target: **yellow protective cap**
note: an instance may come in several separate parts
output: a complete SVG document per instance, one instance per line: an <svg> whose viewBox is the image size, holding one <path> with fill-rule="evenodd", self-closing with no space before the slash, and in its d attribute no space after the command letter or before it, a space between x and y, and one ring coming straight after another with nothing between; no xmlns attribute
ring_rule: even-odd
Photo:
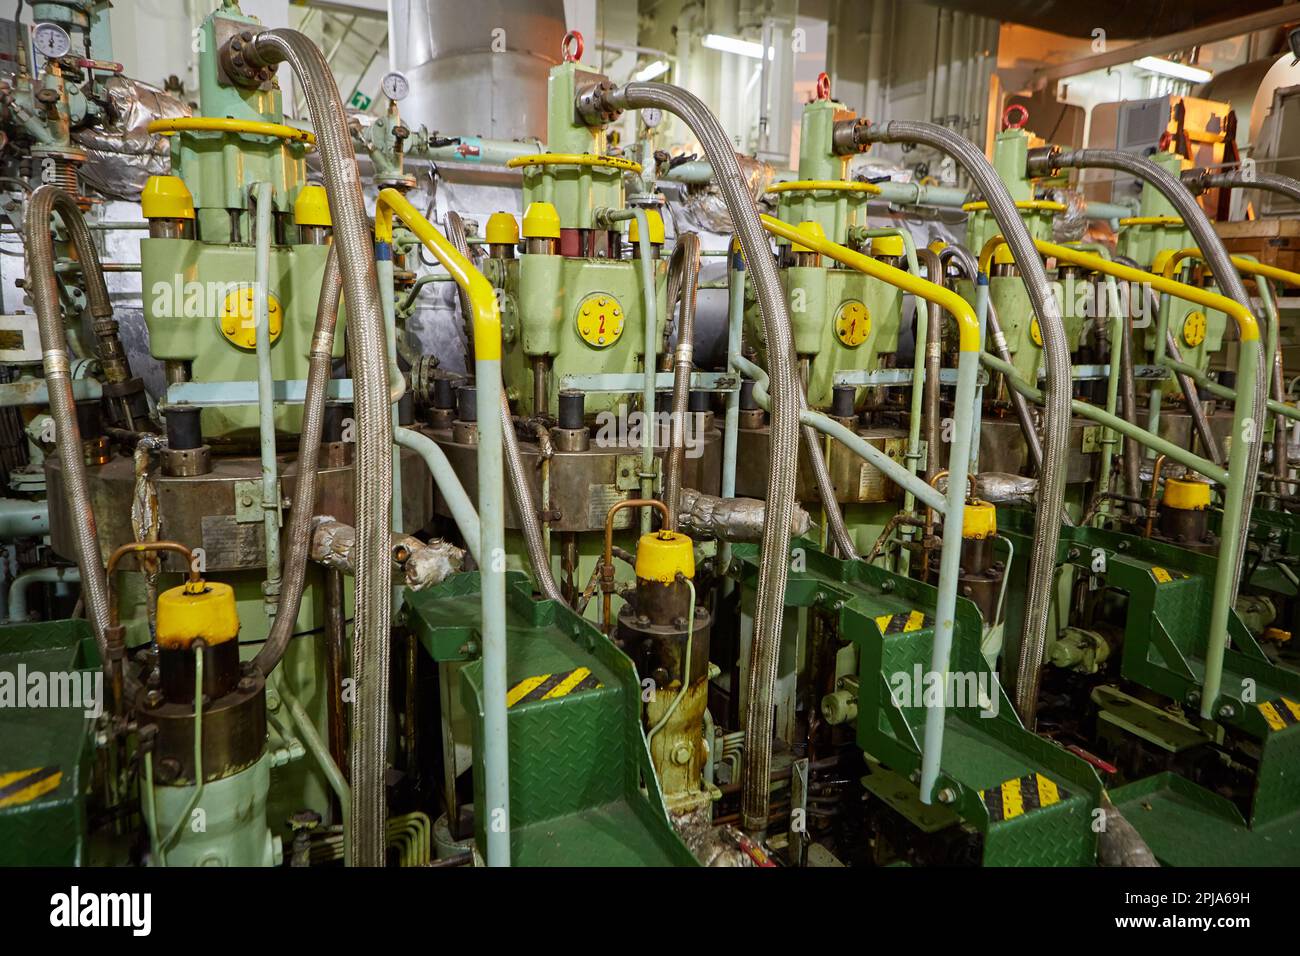
<svg viewBox="0 0 1300 956"><path fill-rule="evenodd" d="M665 240L665 228L663 220L659 212L651 209L645 211L650 243L662 245ZM628 239L629 243L639 242L639 222L634 217L629 224Z"/></svg>
<svg viewBox="0 0 1300 956"><path fill-rule="evenodd" d="M948 244L944 241L939 239L930 242L927 248L936 255L942 252L943 249L947 248Z"/></svg>
<svg viewBox="0 0 1300 956"><path fill-rule="evenodd" d="M165 649L188 649L195 639L201 639L212 645L234 640L237 636L240 628L234 592L231 586L218 582L206 582L200 579L165 591L157 598L156 635L159 646Z"/></svg>
<svg viewBox="0 0 1300 956"><path fill-rule="evenodd" d="M1171 478L1166 480L1163 501L1166 506L1180 510L1201 511L1209 508L1211 500L1210 484L1194 479Z"/></svg>
<svg viewBox="0 0 1300 956"><path fill-rule="evenodd" d="M530 203L525 212L522 224L522 230L524 238L537 238L558 239L560 235L560 220L556 208L551 203L535 201Z"/></svg>
<svg viewBox="0 0 1300 956"><path fill-rule="evenodd" d="M322 185L310 184L302 187L294 204L294 220L296 225L314 227L332 227L326 191Z"/></svg>
<svg viewBox="0 0 1300 956"><path fill-rule="evenodd" d="M871 252L873 256L882 257L882 256L899 257L905 255L905 246L902 237L897 235L874 236L871 245Z"/></svg>
<svg viewBox="0 0 1300 956"><path fill-rule="evenodd" d="M995 248L993 256L993 263L1001 265L1012 265L1015 261L1014 256L1009 245L1005 243L1001 243Z"/></svg>
<svg viewBox="0 0 1300 956"><path fill-rule="evenodd" d="M798 224L798 228L802 231L807 232L821 239L826 239L824 230L820 224L814 221L804 221ZM797 243L792 243L792 248L794 252L809 252L814 251Z"/></svg>
<svg viewBox="0 0 1300 956"><path fill-rule="evenodd" d="M641 536L639 541L635 561L635 574L640 579L658 581L665 584L671 583L679 572L686 578L693 578L695 569L692 539L686 535L677 532L661 531Z"/></svg>
<svg viewBox="0 0 1300 956"><path fill-rule="evenodd" d="M997 531L996 516L996 509L993 504L979 500L975 500L966 503L963 513L963 539L982 539L995 535Z"/></svg>
<svg viewBox="0 0 1300 956"><path fill-rule="evenodd" d="M141 199L142 212L145 218L180 219L195 219L193 198L182 178L169 176L150 176L143 189Z"/></svg>
<svg viewBox="0 0 1300 956"><path fill-rule="evenodd" d="M1176 250L1170 249L1165 249L1158 252L1155 257L1152 264L1151 272L1157 275L1164 275L1165 270L1170 260L1175 254Z"/></svg>
<svg viewBox="0 0 1300 956"><path fill-rule="evenodd" d="M519 240L519 227L513 215L503 211L494 212L488 219L486 226L486 241L490 244L515 245Z"/></svg>

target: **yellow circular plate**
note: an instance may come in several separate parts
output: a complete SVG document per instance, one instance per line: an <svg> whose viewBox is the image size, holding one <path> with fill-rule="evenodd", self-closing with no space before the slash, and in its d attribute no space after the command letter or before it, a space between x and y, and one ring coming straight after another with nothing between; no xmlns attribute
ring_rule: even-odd
<svg viewBox="0 0 1300 956"><path fill-rule="evenodd" d="M869 312L865 305L857 300L850 300L843 303L835 315L835 333L843 345L856 348L868 339L871 329L871 320Z"/></svg>
<svg viewBox="0 0 1300 956"><path fill-rule="evenodd" d="M582 339L592 346L598 348L606 348L616 343L623 333L625 316L620 304L616 298L611 295L603 293L595 293L584 298L579 306L576 319L578 332Z"/></svg>
<svg viewBox="0 0 1300 956"><path fill-rule="evenodd" d="M1043 343L1041 329L1038 319L1034 318L1031 322L1030 329L1031 338L1035 345L1042 347Z"/></svg>
<svg viewBox="0 0 1300 956"><path fill-rule="evenodd" d="M1185 317L1182 329L1182 337L1186 345L1190 347L1197 347L1206 339L1207 325L1206 315L1199 311L1193 311Z"/></svg>
<svg viewBox="0 0 1300 956"><path fill-rule="evenodd" d="M220 327L223 335L236 346L246 349L256 349L256 332L254 314L254 288L250 285L241 287L228 294L222 308ZM280 304L274 294L268 294L268 326L272 343L278 339L282 331L282 312Z"/></svg>

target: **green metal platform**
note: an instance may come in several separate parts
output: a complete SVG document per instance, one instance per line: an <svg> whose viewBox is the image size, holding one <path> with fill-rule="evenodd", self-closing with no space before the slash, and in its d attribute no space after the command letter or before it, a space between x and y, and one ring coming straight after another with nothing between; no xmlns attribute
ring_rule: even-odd
<svg viewBox="0 0 1300 956"><path fill-rule="evenodd" d="M81 707L55 707L49 697L43 706L17 706L15 700L5 699L0 714L0 865L67 866L86 863L87 806L94 758L94 723ZM99 672L91 627L83 620L0 626L0 679L8 685L5 692L25 693L24 704L35 704L33 674L50 686L65 675ZM97 698L106 703L104 693Z"/></svg>
<svg viewBox="0 0 1300 956"><path fill-rule="evenodd" d="M526 576L512 573L508 589L508 714L512 864L519 866L677 866L697 863L668 821L641 728L639 684L633 663L591 624L554 602L534 599ZM435 588L407 595L409 623L428 652L439 661L477 658L479 610L478 574L459 574ZM461 670L462 694L474 721L474 748L480 751L483 708L481 662L474 660ZM480 776L475 779L477 840L484 846L486 817Z"/></svg>

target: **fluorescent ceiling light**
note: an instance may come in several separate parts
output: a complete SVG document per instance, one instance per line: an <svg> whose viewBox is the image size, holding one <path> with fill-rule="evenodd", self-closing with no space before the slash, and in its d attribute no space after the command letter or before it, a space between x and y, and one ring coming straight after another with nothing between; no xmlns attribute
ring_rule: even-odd
<svg viewBox="0 0 1300 956"><path fill-rule="evenodd" d="M1147 56L1134 61L1134 67L1167 76L1196 83L1205 83L1212 79L1214 75L1211 71L1161 58L1152 56Z"/></svg>
<svg viewBox="0 0 1300 956"><path fill-rule="evenodd" d="M722 52L725 52L762 60L763 48L761 43L718 34L707 34L701 42L704 47ZM769 48L767 54L769 61L774 59L774 48Z"/></svg>
<svg viewBox="0 0 1300 956"><path fill-rule="evenodd" d="M665 60L660 59L654 61L638 72L634 76L634 80L638 82L647 82L666 73L670 68L670 64Z"/></svg>

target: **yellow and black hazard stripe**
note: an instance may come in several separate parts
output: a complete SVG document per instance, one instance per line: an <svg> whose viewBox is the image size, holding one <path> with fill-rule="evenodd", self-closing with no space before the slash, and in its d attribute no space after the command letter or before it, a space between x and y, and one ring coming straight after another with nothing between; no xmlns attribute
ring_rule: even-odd
<svg viewBox="0 0 1300 956"><path fill-rule="evenodd" d="M1259 703L1257 706L1272 731L1277 732L1300 723L1300 704L1284 697L1269 702Z"/></svg>
<svg viewBox="0 0 1300 956"><path fill-rule="evenodd" d="M1149 570L1152 576L1158 584L1166 584L1176 580L1185 580L1190 576L1186 573L1175 571L1171 571L1162 567L1154 566Z"/></svg>
<svg viewBox="0 0 1300 956"><path fill-rule="evenodd" d="M518 704L560 698L575 692L599 688L604 686L587 667L579 667L568 671L544 674L530 677L519 682L510 689L507 695L507 708L512 707Z"/></svg>
<svg viewBox="0 0 1300 956"><path fill-rule="evenodd" d="M933 627L935 622L933 618L919 610L914 610L878 616L874 619L883 635L889 635L916 631Z"/></svg>
<svg viewBox="0 0 1300 956"><path fill-rule="evenodd" d="M53 765L9 772L0 773L0 809L27 803L58 788L62 779L62 773L58 765Z"/></svg>
<svg viewBox="0 0 1300 956"><path fill-rule="evenodd" d="M999 822L1012 819L1037 809L1053 805L1068 797L1069 793L1041 774L1033 773L1004 782L1000 786L980 791L980 795L987 809L991 822Z"/></svg>

